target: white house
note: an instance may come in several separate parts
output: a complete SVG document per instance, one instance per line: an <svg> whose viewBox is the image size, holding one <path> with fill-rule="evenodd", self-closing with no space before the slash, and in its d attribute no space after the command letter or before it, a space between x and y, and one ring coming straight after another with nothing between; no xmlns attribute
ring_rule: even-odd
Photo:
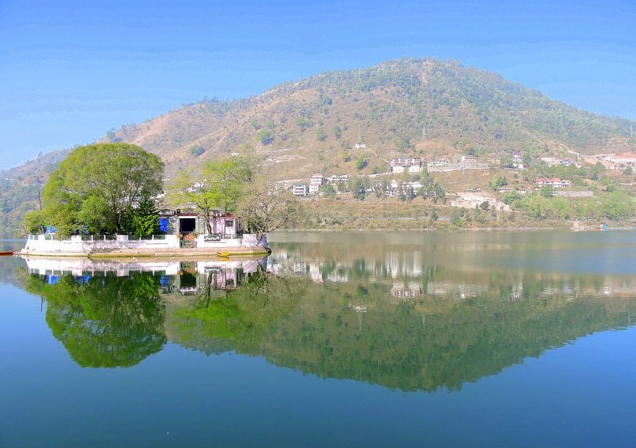
<svg viewBox="0 0 636 448"><path fill-rule="evenodd" d="M409 157L411 158L400 158L392 159L390 163L392 173L418 173L422 171L422 158Z"/></svg>
<svg viewBox="0 0 636 448"><path fill-rule="evenodd" d="M292 192L294 196L299 196L303 197L308 196L309 192L309 185L305 183L300 183L298 184L294 184L292 188Z"/></svg>
<svg viewBox="0 0 636 448"><path fill-rule="evenodd" d="M311 176L309 186L309 194L315 195L318 194L320 187L324 184L326 180L322 174L315 174Z"/></svg>

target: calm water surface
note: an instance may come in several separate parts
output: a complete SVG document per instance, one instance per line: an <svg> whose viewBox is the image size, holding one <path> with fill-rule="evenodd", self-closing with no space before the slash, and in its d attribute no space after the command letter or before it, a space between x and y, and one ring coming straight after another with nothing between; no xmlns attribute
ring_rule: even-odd
<svg viewBox="0 0 636 448"><path fill-rule="evenodd" d="M308 446L556 447L633 446L633 411L636 400L636 232L560 233L293 233L271 235L273 254L267 260L187 261L118 264L0 257L0 447L69 446ZM16 242L2 242L2 248L16 247Z"/></svg>

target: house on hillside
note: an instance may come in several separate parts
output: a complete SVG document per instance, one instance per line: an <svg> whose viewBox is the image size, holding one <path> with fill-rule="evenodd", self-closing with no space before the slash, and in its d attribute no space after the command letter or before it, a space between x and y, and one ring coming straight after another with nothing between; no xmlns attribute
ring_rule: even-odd
<svg viewBox="0 0 636 448"><path fill-rule="evenodd" d="M538 178L534 184L538 187L549 186L555 188L566 188L571 186L571 181L563 179L557 178Z"/></svg>
<svg viewBox="0 0 636 448"><path fill-rule="evenodd" d="M297 183L299 184L294 184L292 188L292 194L295 196L301 197L305 197L309 195L309 185L306 183Z"/></svg>
<svg viewBox="0 0 636 448"><path fill-rule="evenodd" d="M412 195L415 196L423 186L418 182L399 182L394 179L385 185L379 183L374 186L374 189L381 189L385 196L391 197L406 196Z"/></svg>
<svg viewBox="0 0 636 448"><path fill-rule="evenodd" d="M413 157L407 158L396 158L391 160L390 164L392 173L418 173L422 171L423 164L421 158Z"/></svg>
<svg viewBox="0 0 636 448"><path fill-rule="evenodd" d="M318 194L321 186L325 184L326 180L324 176L321 174L315 174L311 176L309 186L309 191L308 189L309 194L314 195Z"/></svg>
<svg viewBox="0 0 636 448"><path fill-rule="evenodd" d="M327 179L327 183L331 184L332 185L336 185L340 183L341 182L347 183L348 181L348 175L344 174L342 175L333 175L328 178Z"/></svg>
<svg viewBox="0 0 636 448"><path fill-rule="evenodd" d="M430 170L430 168L441 167L447 166L449 164L448 160L444 159L438 159L431 161L427 162L427 166Z"/></svg>

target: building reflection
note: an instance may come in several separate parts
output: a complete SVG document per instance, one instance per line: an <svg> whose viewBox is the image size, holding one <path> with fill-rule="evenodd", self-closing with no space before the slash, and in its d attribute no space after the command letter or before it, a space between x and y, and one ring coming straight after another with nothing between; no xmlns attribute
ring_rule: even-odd
<svg viewBox="0 0 636 448"><path fill-rule="evenodd" d="M544 297L559 296L576 298L580 294L597 296L636 297L636 280L633 276L595 275L597 276L538 272L531 272L521 269L494 269L483 267L462 265L455 268L422 262L424 255L421 251L406 252L402 251L388 252L374 258L367 255L358 254L359 258L339 259L327 259L284 249L273 252L268 261L271 271L279 275L291 274L307 276L315 283L346 283L362 278L369 282L390 285L390 296L396 299L412 300L428 297L435 298L444 297L457 300L472 298L487 294L500 293L502 298L512 301L523 299L525 290ZM536 283L542 284L542 290L536 291ZM493 274L498 277L495 281Z"/></svg>
<svg viewBox="0 0 636 448"><path fill-rule="evenodd" d="M23 257L26 261L29 274L43 277L48 284L56 284L63 276L71 276L79 282L87 283L91 279L109 276L122 277L127 277L136 272L144 272L160 276L161 294L169 294L194 295L210 290L234 290L251 274L256 273L259 269L266 270L267 259L232 260L224 259L189 261L122 261L96 260L85 258L80 259L29 257Z"/></svg>

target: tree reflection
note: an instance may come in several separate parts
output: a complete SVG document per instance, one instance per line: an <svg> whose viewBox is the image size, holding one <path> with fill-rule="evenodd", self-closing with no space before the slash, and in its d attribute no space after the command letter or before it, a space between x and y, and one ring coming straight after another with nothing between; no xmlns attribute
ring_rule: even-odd
<svg viewBox="0 0 636 448"><path fill-rule="evenodd" d="M47 303L46 320L55 338L62 342L74 361L82 367L126 367L136 365L148 356L161 350L166 341L163 329L165 317L165 308L159 297L159 278L149 273L133 272L130 276L122 277L109 276L76 278L68 274L56 279L56 284L50 284L50 277L32 275L28 278L27 291L43 296Z"/></svg>
<svg viewBox="0 0 636 448"><path fill-rule="evenodd" d="M464 272L425 269L418 283L405 279L409 290L400 279L385 280L362 275L361 263L356 263L344 274L349 280L341 283L310 281L310 277L292 276L277 277L263 272L249 277L249 281L220 300L203 295L189 306L180 308L173 317L171 338L182 345L211 353L229 351L262 356L272 363L327 378L353 379L407 391L440 389L455 390L482 377L495 374L508 367L589 334L630 325L630 316L636 315L636 298L632 297L598 297L595 278L494 271L470 277Z"/></svg>
<svg viewBox="0 0 636 448"><path fill-rule="evenodd" d="M29 276L29 290L43 296L47 302L46 319L55 337L62 342L76 362L83 366L129 366L160 350L166 340L210 354L230 351L264 358L277 365L328 378L354 379L406 391L459 390L464 384L495 373L591 333L630 326L636 313L636 282L630 277L615 277L518 270L465 270L422 263L417 269L395 257L374 258L352 257L352 263L304 262L289 251L288 269L281 270L282 264L275 265L281 276L257 267L232 263L182 264L181 275L160 277L147 273L133 273L128 277L107 276L87 278L60 277L54 286L44 277Z"/></svg>
<svg viewBox="0 0 636 448"><path fill-rule="evenodd" d="M297 309L308 282L306 278L280 277L264 270L259 266L257 272L250 274L238 288L226 291L224 297L212 296L209 282L205 291L193 301L180 307L171 314L169 324L171 337L184 346L195 348L206 353L218 353L231 350L243 353L260 354L260 347L267 334L275 330L277 324Z"/></svg>

